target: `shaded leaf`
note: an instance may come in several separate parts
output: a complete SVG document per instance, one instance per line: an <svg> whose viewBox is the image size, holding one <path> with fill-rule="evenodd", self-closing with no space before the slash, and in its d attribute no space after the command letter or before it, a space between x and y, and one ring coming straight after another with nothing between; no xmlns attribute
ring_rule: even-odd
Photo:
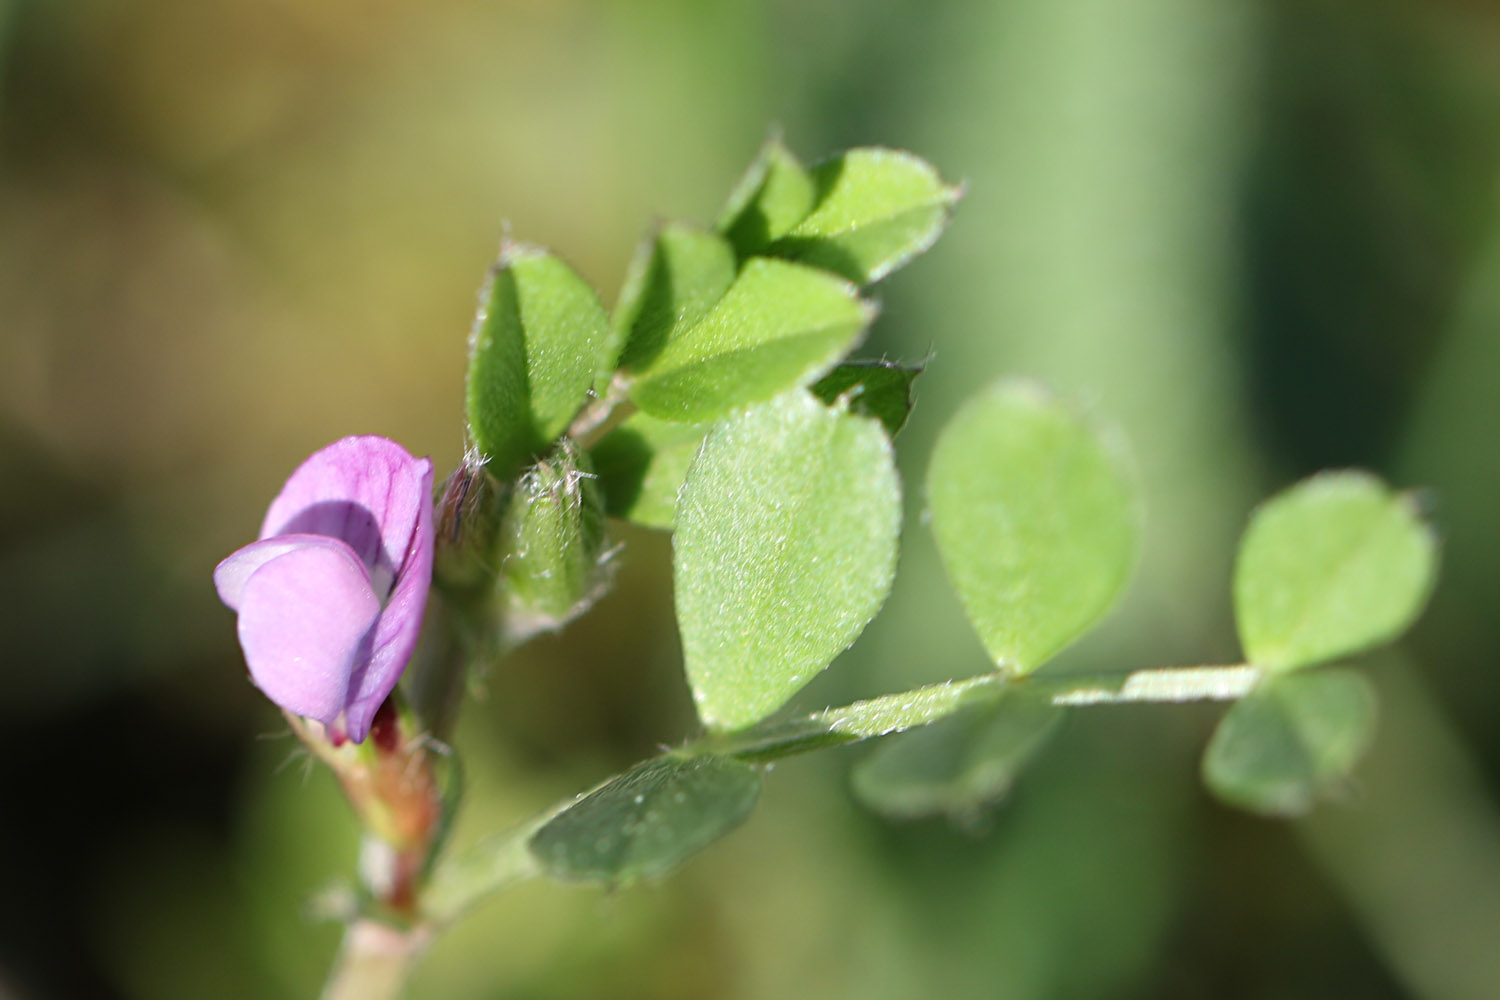
<svg viewBox="0 0 1500 1000"><path fill-rule="evenodd" d="M1376 697L1363 677L1348 669L1329 669L1314 672L1269 676L1259 688L1237 703L1220 722L1203 757L1203 776L1210 789L1226 803L1254 812L1276 816L1301 816L1345 781L1372 739L1376 713Z"/></svg>
<svg viewBox="0 0 1500 1000"><path fill-rule="evenodd" d="M547 822L530 838L529 847L548 875L560 879L618 883L665 875L741 823L748 815L759 795L761 774L750 765L727 757L666 755L640 765L591 792Z"/></svg>
<svg viewBox="0 0 1500 1000"><path fill-rule="evenodd" d="M677 496L688 469L710 425L678 423L661 420L638 412L622 423L602 439L591 452L605 499L605 510L609 515L650 527L670 530L675 522Z"/></svg>
<svg viewBox="0 0 1500 1000"><path fill-rule="evenodd" d="M731 194L716 226L728 239L741 259L760 253L775 240L786 234L812 210L815 196L813 180L799 161L786 148L778 136L771 136L764 145Z"/></svg>
<svg viewBox="0 0 1500 1000"><path fill-rule="evenodd" d="M1135 486L1121 444L1030 383L1005 379L970 400L942 431L930 465L927 482L932 527L949 576L988 653L1003 669L1028 674L1093 625L1116 600L1130 573L1138 548L1141 522Z"/></svg>
<svg viewBox="0 0 1500 1000"><path fill-rule="evenodd" d="M879 419L893 438L905 424L913 405L913 384L924 368L918 365L907 366L883 361L861 360L845 362L837 366L811 387L813 393L825 402L832 404L841 395L847 397L850 412Z"/></svg>
<svg viewBox="0 0 1500 1000"><path fill-rule="evenodd" d="M466 401L471 437L488 460L490 473L506 480L562 433L586 400L608 342L608 320L592 288L555 256L536 248L513 244L505 248L486 285L471 336Z"/></svg>
<svg viewBox="0 0 1500 1000"><path fill-rule="evenodd" d="M684 223L666 223L640 247L630 265L612 322L612 338L619 346L618 363L623 369L647 365L666 345L709 313L733 283L737 267L734 251L727 241L715 234Z"/></svg>
<svg viewBox="0 0 1500 1000"><path fill-rule="evenodd" d="M852 786L858 798L870 808L892 819L914 819L941 814L959 826L972 827L1010 792L1016 778L1061 722L1064 711L1043 698L1013 692L989 706L971 709L939 723L913 731L879 746L852 771Z"/></svg>
<svg viewBox="0 0 1500 1000"><path fill-rule="evenodd" d="M769 399L787 390L815 379L852 348L872 318L874 308L859 299L854 287L824 272L784 261L756 258L746 264L729 290L711 311L690 328L677 332L636 369L632 397L641 410L664 419L691 422L711 421L737 407Z"/></svg>
<svg viewBox="0 0 1500 1000"><path fill-rule="evenodd" d="M771 245L767 253L823 267L862 285L875 282L932 246L943 229L961 190L946 185L927 162L905 151L859 147L815 166L810 174L815 190L813 209Z"/></svg>
<svg viewBox="0 0 1500 1000"><path fill-rule="evenodd" d="M889 441L878 422L826 408L805 391L795 391L722 420L707 436L679 494L674 550L676 604L687 672L701 719L712 730L731 730L749 726L778 708L855 639L883 602L893 578L900 517L900 491Z"/></svg>
<svg viewBox="0 0 1500 1000"><path fill-rule="evenodd" d="M1341 657L1394 639L1418 616L1430 591L1436 570L1436 541L1408 497L1394 494L1380 480L1361 472L1346 471L1317 474L1270 499L1255 512L1241 542L1234 578L1235 614L1242 644L1249 661L1271 669L1291 669Z"/></svg>

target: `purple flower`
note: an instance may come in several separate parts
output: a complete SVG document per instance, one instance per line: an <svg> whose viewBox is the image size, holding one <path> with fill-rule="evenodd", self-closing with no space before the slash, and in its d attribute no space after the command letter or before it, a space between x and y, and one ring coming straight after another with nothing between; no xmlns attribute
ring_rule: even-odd
<svg viewBox="0 0 1500 1000"><path fill-rule="evenodd" d="M238 613L238 634L252 680L274 702L287 711L321 721L338 739L340 715L349 740L363 742L378 708L394 688L415 648L430 587L434 541L431 461L412 457L399 444L378 436L346 437L313 454L294 472L268 510L258 541L239 549L216 567L213 580L223 602Z"/></svg>

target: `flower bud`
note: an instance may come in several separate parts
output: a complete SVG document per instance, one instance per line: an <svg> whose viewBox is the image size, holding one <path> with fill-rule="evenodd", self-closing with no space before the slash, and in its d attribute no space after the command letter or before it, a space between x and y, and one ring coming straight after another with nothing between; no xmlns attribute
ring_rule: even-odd
<svg viewBox="0 0 1500 1000"><path fill-rule="evenodd" d="M537 633L559 628L594 603L608 585L611 553L605 551L606 529L602 493L585 455L566 439L554 453L531 468L519 480L505 520L506 555L502 570L507 607L506 630L513 642Z"/></svg>

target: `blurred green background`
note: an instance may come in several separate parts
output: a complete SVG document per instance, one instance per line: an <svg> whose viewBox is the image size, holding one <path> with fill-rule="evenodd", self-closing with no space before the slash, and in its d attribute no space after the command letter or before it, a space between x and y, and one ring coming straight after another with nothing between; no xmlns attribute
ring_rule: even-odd
<svg viewBox="0 0 1500 1000"><path fill-rule="evenodd" d="M386 433L447 469L460 455L465 341L476 289L503 233L555 248L612 298L634 242L655 216L710 219L772 122L809 161L853 143L912 147L969 190L938 248L876 290L884 309L863 354L932 360L901 447L909 513L901 576L882 617L797 703L809 708L985 668L922 526L920 481L932 440L964 396L1003 372L1033 373L1119 419L1133 440L1149 499L1148 553L1125 606L1057 666L1106 669L1234 659L1227 586L1236 536L1255 500L1314 468L1359 464L1425 493L1446 540L1443 578L1428 614L1401 649L1369 659L1384 707L1379 742L1345 799L1293 825L1260 821L1217 806L1197 784L1197 756L1218 713L1213 707L1100 709L1079 714L984 831L881 823L851 802L845 780L858 748L779 764L750 823L666 882L609 893L536 884L489 903L433 950L415 995L446 998L1397 997L1463 1000L1500 997L1500 533L1491 514L1500 492L1500 12L1479 0L1011 0L1003 2L584 0L0 0L0 966L0 997L244 998L313 996L338 936L308 901L353 868L354 828L328 777L299 762L275 712L246 682L230 615L213 597L210 567L253 535L266 503L302 456L345 433ZM460 843L511 823L690 732L662 537L629 531L618 590L562 636L537 642L481 679L457 738L471 777Z"/></svg>

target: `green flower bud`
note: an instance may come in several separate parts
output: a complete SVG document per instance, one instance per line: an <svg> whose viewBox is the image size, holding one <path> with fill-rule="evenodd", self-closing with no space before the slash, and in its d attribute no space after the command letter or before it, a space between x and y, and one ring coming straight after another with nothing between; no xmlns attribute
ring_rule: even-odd
<svg viewBox="0 0 1500 1000"><path fill-rule="evenodd" d="M554 453L528 470L518 481L503 528L508 549L502 566L503 585L507 600L506 630L513 642L540 632L557 629L588 608L609 585L611 552L606 551L606 526L602 493L587 456L566 439Z"/></svg>

